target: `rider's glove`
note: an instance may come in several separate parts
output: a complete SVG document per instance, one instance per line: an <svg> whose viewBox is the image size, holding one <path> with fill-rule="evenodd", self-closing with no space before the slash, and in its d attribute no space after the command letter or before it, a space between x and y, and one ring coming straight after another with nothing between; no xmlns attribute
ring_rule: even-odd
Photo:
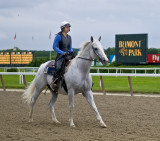
<svg viewBox="0 0 160 141"><path fill-rule="evenodd" d="M67 55L69 53L65 52L61 55Z"/></svg>
<svg viewBox="0 0 160 141"><path fill-rule="evenodd" d="M76 55L75 55L73 51L69 54L72 56L72 59L75 58Z"/></svg>

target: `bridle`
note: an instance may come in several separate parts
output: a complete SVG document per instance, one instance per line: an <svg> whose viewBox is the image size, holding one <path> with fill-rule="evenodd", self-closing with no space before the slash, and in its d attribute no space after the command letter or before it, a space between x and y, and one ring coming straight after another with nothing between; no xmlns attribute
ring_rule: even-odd
<svg viewBox="0 0 160 141"><path fill-rule="evenodd" d="M94 61L94 59L89 59L81 57L76 57L78 58L90 61Z"/></svg>
<svg viewBox="0 0 160 141"><path fill-rule="evenodd" d="M78 58L90 61L94 61L94 59L90 59L82 57L76 57ZM96 49L92 46L93 52L98 56L96 57L100 58L95 50Z"/></svg>

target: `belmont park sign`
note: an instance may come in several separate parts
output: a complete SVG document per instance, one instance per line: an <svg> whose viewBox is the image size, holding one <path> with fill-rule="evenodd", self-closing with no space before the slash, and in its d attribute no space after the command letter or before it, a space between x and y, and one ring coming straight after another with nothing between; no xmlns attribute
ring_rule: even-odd
<svg viewBox="0 0 160 141"><path fill-rule="evenodd" d="M128 64L142 64L147 63L147 58L148 40L148 34L122 34L120 35L116 35L116 44L115 42L116 50L116 61L117 63Z"/></svg>

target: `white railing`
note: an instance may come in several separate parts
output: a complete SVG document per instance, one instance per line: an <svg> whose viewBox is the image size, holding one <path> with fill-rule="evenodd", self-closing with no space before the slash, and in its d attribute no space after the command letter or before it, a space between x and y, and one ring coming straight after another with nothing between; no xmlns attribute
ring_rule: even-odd
<svg viewBox="0 0 160 141"><path fill-rule="evenodd" d="M131 72L129 73L139 73L139 71L144 71L142 72L146 74L149 73L153 72L151 73L155 74L159 74L160 72L160 68L126 68L110 67L91 67L91 70L96 70L96 73L103 73L103 69L106 73L113 73L111 72L118 73L126 73L123 71L128 70ZM18 72L35 72L40 68L38 67L0 67L2 69L4 69L4 72L7 72L7 69L14 68L18 69Z"/></svg>
<svg viewBox="0 0 160 141"><path fill-rule="evenodd" d="M146 74L151 72L148 71L151 71L155 74L159 74L160 72L160 68L124 68L112 67L114 68L110 67L91 67L91 70L96 70L97 73L101 73L102 72L103 74L103 70L107 70L107 73L113 73L110 71L114 71L116 73L124 73L125 70L128 70L132 72L130 73L135 73L135 74L139 71L144 71L142 72Z"/></svg>
<svg viewBox="0 0 160 141"><path fill-rule="evenodd" d="M93 76L132 76L137 77L135 76L144 77L160 77L160 74L152 74L146 73L148 74L138 73L89 73Z"/></svg>
<svg viewBox="0 0 160 141"><path fill-rule="evenodd" d="M2 68L4 72L7 72L7 69L15 68L19 71L17 72L22 72L20 71L24 72L28 71L31 72L35 72L40 68L38 67L0 67L1 70Z"/></svg>
<svg viewBox="0 0 160 141"><path fill-rule="evenodd" d="M150 77L156 77L154 76L160 77L160 74L153 74L145 73L147 74L141 73L89 73L93 76L135 76ZM0 72L0 75L36 75L36 72Z"/></svg>
<svg viewBox="0 0 160 141"><path fill-rule="evenodd" d="M0 75L36 75L36 72L0 72Z"/></svg>
<svg viewBox="0 0 160 141"><path fill-rule="evenodd" d="M130 77L132 76L137 77L135 76L142 77L160 77L160 74L157 74L153 73L155 74L141 73L90 73L92 77L93 76L100 76L100 80L102 88L104 94L106 94L105 88L104 85L102 76L127 76L128 78L129 85L130 89L131 96L133 96L133 93L131 81ZM21 76L22 79L23 77L23 82L25 86L26 89L27 87L27 85L25 75L36 75L36 72L0 72L0 77L2 85L4 92L6 89L5 90L5 85L3 79L3 77L1 76L6 75L17 75Z"/></svg>

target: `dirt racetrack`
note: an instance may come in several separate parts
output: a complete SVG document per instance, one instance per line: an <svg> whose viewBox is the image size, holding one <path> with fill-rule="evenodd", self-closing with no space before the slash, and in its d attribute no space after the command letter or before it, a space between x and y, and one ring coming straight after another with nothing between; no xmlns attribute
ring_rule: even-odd
<svg viewBox="0 0 160 141"><path fill-rule="evenodd" d="M34 122L32 123L28 123L28 107L21 102L21 92L0 92L0 141L8 141L12 140L19 141L60 141L92 141L96 140L107 141L126 141L130 140L133 141L156 141L160 140L160 98L136 97L112 96L94 96L99 111L107 126L107 128L101 128L96 120L95 116L90 108L88 104L82 95L75 95L75 104L74 121L77 127L75 129L69 127L68 116L69 118L68 105L68 97L60 94L55 106L55 110L57 118L62 124L56 124L52 122L48 105L51 94L47 94L45 95L41 94L35 106L35 109L33 114Z"/></svg>

